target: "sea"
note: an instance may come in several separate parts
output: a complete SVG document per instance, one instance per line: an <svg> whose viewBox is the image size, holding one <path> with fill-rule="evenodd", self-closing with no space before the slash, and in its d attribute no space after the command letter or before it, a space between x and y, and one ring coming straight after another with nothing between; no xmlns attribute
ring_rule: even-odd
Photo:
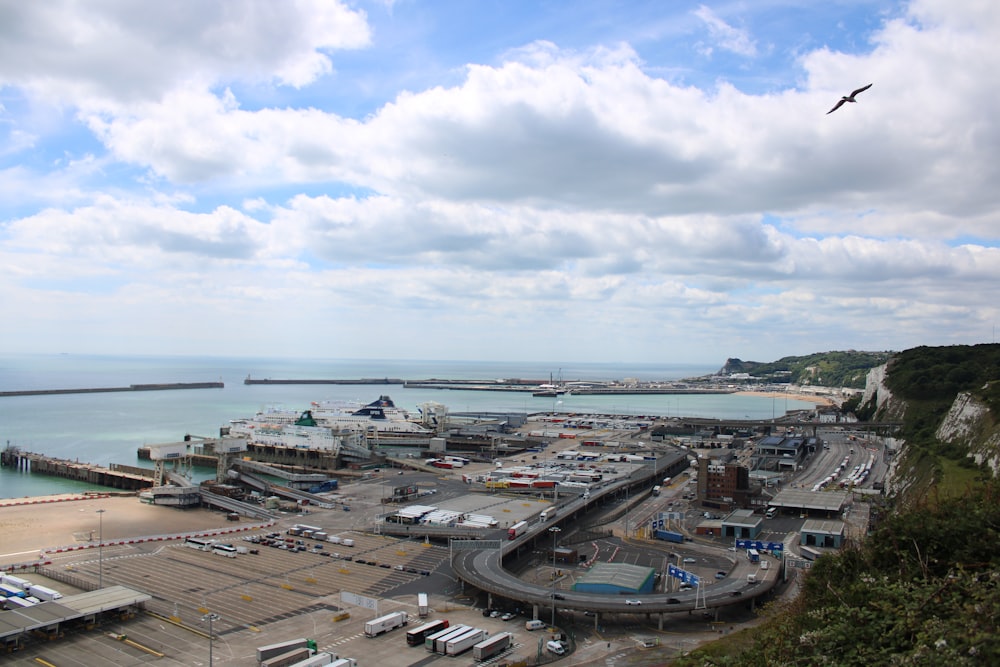
<svg viewBox="0 0 1000 667"><path fill-rule="evenodd" d="M491 380L517 378L536 380L678 380L711 374L719 368L688 364L564 363L367 359L304 359L173 356L110 356L68 354L0 356L0 391L125 387L136 384L222 382L224 388L0 397L0 447L11 446L52 457L106 466L112 463L151 467L151 463L137 459L137 449L148 444L178 442L188 435L215 437L228 422L270 408L305 410L315 401L369 402L388 394L397 406L416 414L419 405L430 402L443 404L452 412L486 411L548 412L764 419L813 405L798 400L747 395L559 396L555 398L532 397L531 393L425 389L379 384L323 385L246 385L243 379L438 379ZM93 485L0 467L0 499L76 492L93 489ZM214 470L196 471L195 478L213 476Z"/></svg>

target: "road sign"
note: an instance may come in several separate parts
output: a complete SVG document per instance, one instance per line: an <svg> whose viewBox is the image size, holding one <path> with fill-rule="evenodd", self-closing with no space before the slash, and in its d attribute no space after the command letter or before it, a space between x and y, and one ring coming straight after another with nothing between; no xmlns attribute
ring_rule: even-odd
<svg viewBox="0 0 1000 667"><path fill-rule="evenodd" d="M345 591L341 591L341 601L346 604L351 604L360 607L373 610L377 609L377 599L352 593Z"/></svg>
<svg viewBox="0 0 1000 667"><path fill-rule="evenodd" d="M449 539L450 548L454 551L474 550L473 551L488 549L500 549L502 545L502 541L498 540L482 540L460 539Z"/></svg>
<svg viewBox="0 0 1000 667"><path fill-rule="evenodd" d="M685 583L695 586L700 586L700 579L694 574L670 564L668 567L668 576L678 579Z"/></svg>
<svg viewBox="0 0 1000 667"><path fill-rule="evenodd" d="M740 549L755 549L761 551L783 551L784 547L783 543L777 542L766 542L741 539L736 539L736 547Z"/></svg>

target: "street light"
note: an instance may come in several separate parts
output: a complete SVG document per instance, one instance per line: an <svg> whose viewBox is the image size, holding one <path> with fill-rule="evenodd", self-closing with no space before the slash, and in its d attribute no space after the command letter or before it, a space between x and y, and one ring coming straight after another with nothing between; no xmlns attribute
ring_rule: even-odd
<svg viewBox="0 0 1000 667"><path fill-rule="evenodd" d="M213 627L213 622L218 620L222 617L215 613L210 613L203 616L201 620L203 621L207 621L209 625L209 657L208 666L212 667L213 661L213 642L214 638Z"/></svg>
<svg viewBox="0 0 1000 667"><path fill-rule="evenodd" d="M552 576L552 619L551 626L555 628L555 616L556 604L555 593L556 571L556 544L557 536L561 529L557 526L553 526L548 529L551 534L553 539L552 554L553 569Z"/></svg>
<svg viewBox="0 0 1000 667"><path fill-rule="evenodd" d="M103 513L107 510L103 509L99 509L95 512L99 514L99 589L103 589Z"/></svg>

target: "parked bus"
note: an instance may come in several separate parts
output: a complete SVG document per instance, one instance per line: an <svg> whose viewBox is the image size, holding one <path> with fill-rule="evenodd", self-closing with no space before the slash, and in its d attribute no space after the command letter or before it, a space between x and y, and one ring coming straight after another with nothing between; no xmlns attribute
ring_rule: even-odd
<svg viewBox="0 0 1000 667"><path fill-rule="evenodd" d="M236 547L228 544L214 544L212 547L212 553L232 558L235 558L238 553Z"/></svg>
<svg viewBox="0 0 1000 667"><path fill-rule="evenodd" d="M449 621L445 619L439 619L422 625L416 628L407 631L406 636L407 645L412 646L423 645L426 638L430 635L449 627Z"/></svg>
<svg viewBox="0 0 1000 667"><path fill-rule="evenodd" d="M185 546L186 546L203 551L211 551L214 544L215 544L215 540L211 540L203 538L190 537L185 539Z"/></svg>

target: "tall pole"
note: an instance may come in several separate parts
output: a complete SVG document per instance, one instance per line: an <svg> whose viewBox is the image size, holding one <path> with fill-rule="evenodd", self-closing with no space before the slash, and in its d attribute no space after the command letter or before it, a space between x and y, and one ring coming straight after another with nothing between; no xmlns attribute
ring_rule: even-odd
<svg viewBox="0 0 1000 667"><path fill-rule="evenodd" d="M557 526L549 527L549 532L551 533L553 538L552 543L552 561L553 565L552 578L552 589L551 593L552 599L552 617L551 626L555 628L555 616L556 604L555 593L556 571L556 544L557 536L561 529Z"/></svg>
<svg viewBox="0 0 1000 667"><path fill-rule="evenodd" d="M213 663L213 645L214 639L213 622L221 618L217 613L210 613L203 616L202 620L208 622L209 628L209 656L208 667L212 667Z"/></svg>
<svg viewBox="0 0 1000 667"><path fill-rule="evenodd" d="M103 589L103 513L107 510L101 509L95 510L99 515L99 589Z"/></svg>

